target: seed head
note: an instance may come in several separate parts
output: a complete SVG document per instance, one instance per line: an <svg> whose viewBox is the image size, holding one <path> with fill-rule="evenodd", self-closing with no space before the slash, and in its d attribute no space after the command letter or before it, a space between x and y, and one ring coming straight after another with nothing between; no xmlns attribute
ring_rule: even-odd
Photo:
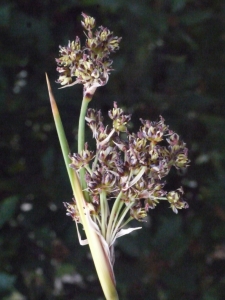
<svg viewBox="0 0 225 300"><path fill-rule="evenodd" d="M83 20L81 23L86 32L86 38L85 46L82 47L78 36L76 40L68 43L68 46L62 47L61 45L59 52L60 57L55 59L58 65L57 70L60 74L57 82L65 87L74 85L75 84L83 84L84 88L84 95L93 95L97 87L105 85L108 81L110 72L112 71L112 61L109 57L111 52L114 52L118 50L121 39L116 36L108 29L101 26L95 32L91 31L95 28L95 19L83 13L82 14Z"/></svg>
<svg viewBox="0 0 225 300"><path fill-rule="evenodd" d="M72 162L70 166L78 171L81 168L86 168L86 173L87 191L90 196L92 207L91 214L101 217L99 196L103 192L107 199L120 197L120 202L124 204L129 208L131 217L141 221L145 218L147 212L157 206L161 200L168 201L171 209L176 213L181 209L186 209L188 205L183 198L183 189L180 188L174 191L166 191L164 178L168 175L173 166L177 169L186 168L189 162L188 157L188 151L184 142L180 139L179 135L169 129L162 117L156 122L141 119L141 127L137 133L128 131L127 124L131 117L130 115L125 115L124 111L114 103L113 109L109 111L109 116L113 125L104 126L102 113L91 108L87 112L86 121L93 133L93 137L96 142L96 151L89 151L86 143L85 148L80 154L75 153L70 157ZM78 219L76 207L72 205L67 205L67 211L73 218ZM95 156L94 163L91 162Z"/></svg>

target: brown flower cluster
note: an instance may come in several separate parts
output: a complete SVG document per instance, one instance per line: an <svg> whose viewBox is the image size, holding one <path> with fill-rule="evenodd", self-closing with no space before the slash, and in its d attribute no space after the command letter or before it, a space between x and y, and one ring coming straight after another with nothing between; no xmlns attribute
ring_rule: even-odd
<svg viewBox="0 0 225 300"><path fill-rule="evenodd" d="M121 39L116 36L113 36L113 32L101 26L94 33L93 31L95 24L95 19L82 13L83 20L81 23L85 30L86 40L85 46L81 46L80 38L77 36L75 41L69 41L68 46L64 47L60 46L60 57L56 59L58 65L57 70L59 73L59 78L57 82L64 86L69 86L80 83L84 85L84 91L93 94L93 92L98 86L102 86L106 84L108 80L110 72L112 69L112 60L109 59L110 53L119 49L119 43Z"/></svg>
<svg viewBox="0 0 225 300"><path fill-rule="evenodd" d="M79 172L80 168L86 168L86 179L88 192L92 200L91 211L91 215L98 215L100 210L100 196L103 192L108 199L120 197L120 202L126 205L130 210L130 216L142 222L148 210L155 208L159 202L165 200L169 202L170 206L175 213L180 209L187 208L188 204L183 199L183 191L181 187L174 191L167 192L164 188L165 183L162 179L168 174L172 167L178 169L185 168L189 165L188 154L188 150L185 146L184 142L180 140L179 135L169 129L162 118L157 122L152 122L148 120L141 120L142 125L137 133L129 133L127 125L132 115L125 115L122 109L117 107L116 103L114 103L114 108L109 112L109 116L112 121L112 128L104 126L101 111L96 111L93 109L88 109L86 120L88 125L92 131L96 142L96 151L92 152L88 150L87 143L82 153L78 154L74 153L71 157L72 162L70 166ZM79 216L77 215L76 202L72 204L67 204L68 212L76 221Z"/></svg>

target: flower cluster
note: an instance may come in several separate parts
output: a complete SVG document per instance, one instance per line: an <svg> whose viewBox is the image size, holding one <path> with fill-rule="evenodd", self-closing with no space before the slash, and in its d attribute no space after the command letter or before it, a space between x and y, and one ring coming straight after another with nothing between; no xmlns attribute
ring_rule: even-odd
<svg viewBox="0 0 225 300"><path fill-rule="evenodd" d="M169 202L170 206L175 213L180 209L187 208L188 204L183 199L183 192L182 188L168 192L164 189L165 183L162 179L168 174L172 167L178 169L185 168L189 165L188 152L184 142L180 140L179 135L169 129L162 118L157 122L152 122L148 120L141 120L142 125L137 133L129 133L127 126L131 116L124 114L123 110L114 103L114 108L109 112L109 116L112 121L112 128L104 127L101 111L96 111L93 109L88 109L86 120L88 125L92 131L96 142L96 149L95 153L88 150L87 143L84 151L79 154L74 154L70 157L72 162L70 166L79 172L81 167L86 168L86 174L87 190L92 200L90 208L91 215L101 219L102 215L101 204L101 195L105 195L105 199L108 201L113 198L118 199L117 210L122 214L121 206L125 206L124 213L130 211L129 220L134 219L141 221L145 218L149 209L154 209L160 201L165 200ZM68 212L74 219L78 219L77 212L76 203L75 199L73 204L67 205ZM90 160L92 163L90 167Z"/></svg>
<svg viewBox="0 0 225 300"><path fill-rule="evenodd" d="M86 32L86 41L85 46L81 46L80 38L77 36L74 42L69 41L68 46L64 47L60 46L60 57L56 59L58 65L57 70L60 74L57 82L64 86L69 86L80 83L84 85L84 92L93 94L93 93L98 86L102 86L106 84L108 80L111 69L112 62L109 58L110 53L119 49L119 43L121 39L116 36L113 36L113 32L101 26L94 33L93 31L95 24L95 19L82 13L83 20L81 23ZM75 76L76 80L72 80Z"/></svg>
<svg viewBox="0 0 225 300"><path fill-rule="evenodd" d="M153 209L162 201L167 201L171 209L176 213L181 209L189 207L183 198L183 191L182 186L174 191L166 191L164 179L173 167L177 169L185 168L189 165L188 152L185 144L176 133L169 129L162 117L156 122L140 119L141 125L137 132L129 132L128 127L131 115L127 114L114 102L114 107L108 113L112 126L104 126L102 113L93 109L86 109L97 87L105 85L108 81L109 75L112 70L112 61L110 57L111 52L118 50L121 39L116 36L106 28L101 26L95 31L95 19L82 13L83 20L81 23L85 31L86 40L85 45L81 46L80 38L76 37L75 41L69 41L68 46L64 47L60 46L60 56L56 59L59 76L57 82L64 87L79 84L83 84L83 95L78 130L78 153L68 155L69 150L63 128L49 82L47 77L47 81L50 100L60 142L74 196L72 203L64 203L67 213L75 221L79 241L81 245L89 244L98 275L107 299L118 299L115 289L115 280L113 270L114 258L114 244L116 239L142 227L126 228L127 224L134 219L144 221L149 209ZM85 120L91 130L96 144L94 151L90 151L85 140ZM82 224L86 235L86 239L81 238L78 223Z"/></svg>

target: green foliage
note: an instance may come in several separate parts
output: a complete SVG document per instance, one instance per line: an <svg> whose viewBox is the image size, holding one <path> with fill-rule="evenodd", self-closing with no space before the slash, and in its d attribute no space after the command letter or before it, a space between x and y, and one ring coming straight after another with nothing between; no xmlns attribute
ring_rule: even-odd
<svg viewBox="0 0 225 300"><path fill-rule="evenodd" d="M101 299L102 293L87 248L79 246L74 225L66 215L62 202L71 200L72 194L62 159L49 104L44 72L48 72L60 110L63 123L72 150L76 151L77 135L77 122L82 94L82 87L59 90L54 82L57 78L55 59L58 55L58 45L65 45L77 35L81 36L80 21L82 11L95 17L98 25L103 24L113 30L115 35L122 36L121 48L114 61L114 68L108 84L97 91L90 106L99 109L106 115L115 100L128 113L133 113L133 128L140 126L139 118L155 120L161 114L171 128L180 134L190 150L191 165L185 174L172 174L167 184L168 190L173 189L182 184L190 208L174 216L166 203L150 212L149 222L143 224L143 229L129 236L117 240L115 269L120 299L187 300L197 299L208 300L219 300L224 298L225 254L224 246L225 226L225 154L224 123L225 111L224 96L225 92L224 27L225 11L223 1L193 1L189 0L153 1L96 1L24 1L8 0L0 3L0 133L1 137L0 146L1 155L0 166L0 298L10 300L23 298L35 300Z"/></svg>

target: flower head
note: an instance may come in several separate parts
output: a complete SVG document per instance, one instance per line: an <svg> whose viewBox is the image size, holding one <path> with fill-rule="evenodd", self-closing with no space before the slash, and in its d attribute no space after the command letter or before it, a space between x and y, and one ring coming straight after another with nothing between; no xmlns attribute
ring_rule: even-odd
<svg viewBox="0 0 225 300"><path fill-rule="evenodd" d="M86 32L86 39L85 46L81 47L79 36L76 40L68 43L68 46L63 47L59 47L60 58L55 59L58 65L57 70L59 73L59 79L56 81L65 87L74 85L75 84L83 84L84 88L84 95L88 96L88 94L93 95L97 87L105 85L108 81L110 72L112 71L112 61L109 57L111 52L114 52L118 50L121 39L116 36L108 29L101 26L94 33L93 30L95 27L95 19L82 13L83 20L81 23Z"/></svg>
<svg viewBox="0 0 225 300"><path fill-rule="evenodd" d="M127 126L131 116L125 114L123 110L114 103L114 108L108 112L109 116L112 121L112 126L104 126L101 112L90 108L87 112L86 121L93 133L93 137L96 141L96 153L87 150L87 144L84 151L80 154L74 154L70 157L72 161L71 165L75 170L79 171L81 167L86 168L86 175L87 189L93 204L100 202L97 199L103 192L107 200L114 198L120 197L120 202L126 205L128 211L130 209L130 217L142 221L145 217L149 209L153 209L159 204L161 200L168 201L171 209L176 213L181 209L189 207L183 199L183 189L180 188L174 191L166 191L164 179L168 174L173 166L177 169L186 168L189 162L188 157L188 151L183 141L181 141L179 135L170 130L168 125L165 125L165 121L161 116L159 122L154 122L147 120L141 120L142 125L137 133L129 133ZM86 167L95 156L95 160L89 168ZM100 213L99 207L95 205L94 207Z"/></svg>

